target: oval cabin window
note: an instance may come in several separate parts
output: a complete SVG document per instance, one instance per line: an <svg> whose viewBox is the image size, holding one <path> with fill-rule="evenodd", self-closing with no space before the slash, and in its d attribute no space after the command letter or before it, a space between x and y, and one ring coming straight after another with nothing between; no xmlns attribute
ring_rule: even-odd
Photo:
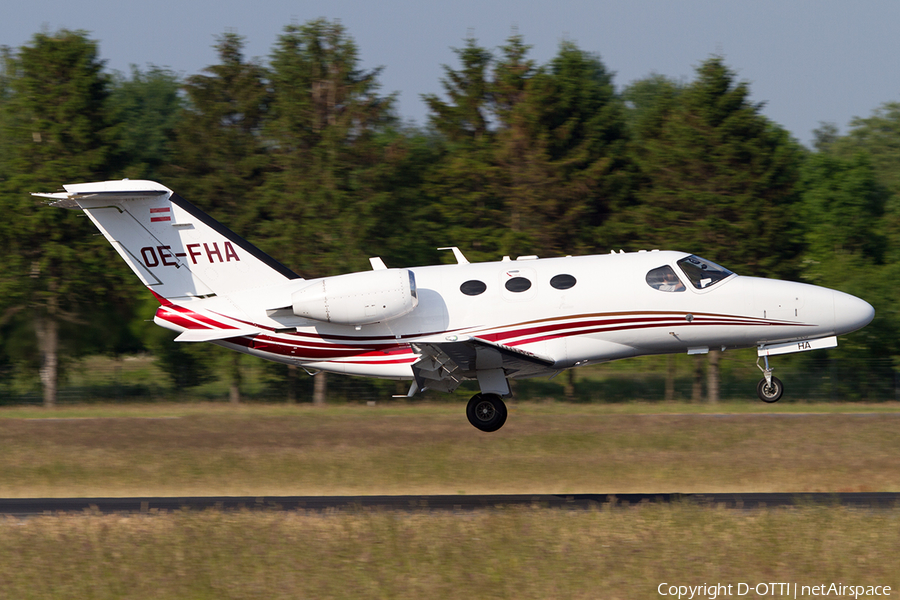
<svg viewBox="0 0 900 600"><path fill-rule="evenodd" d="M515 293L523 292L529 289L532 285L531 281L523 277L515 277L508 280L505 284L506 289L512 292L517 292Z"/></svg>
<svg viewBox="0 0 900 600"><path fill-rule="evenodd" d="M554 276L552 279L551 277L550 283L552 287L560 290L564 290L572 288L576 283L575 277L567 274L562 274Z"/></svg>
<svg viewBox="0 0 900 600"><path fill-rule="evenodd" d="M481 294L486 291L487 286L484 282L477 280L469 280L460 285L460 291L464 294L470 296L475 296Z"/></svg>

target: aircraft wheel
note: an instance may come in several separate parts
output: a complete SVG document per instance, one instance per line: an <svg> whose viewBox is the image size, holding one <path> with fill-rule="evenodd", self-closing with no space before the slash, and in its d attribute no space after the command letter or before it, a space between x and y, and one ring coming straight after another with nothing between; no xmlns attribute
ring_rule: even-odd
<svg viewBox="0 0 900 600"><path fill-rule="evenodd" d="M757 388L758 395L761 400L767 403L773 403L778 401L781 397L783 393L783 384L779 379L773 376L771 379L771 385L767 385L766 379L764 378L759 381Z"/></svg>
<svg viewBox="0 0 900 600"><path fill-rule="evenodd" d="M486 432L494 432L501 428L507 419L507 407L498 394L482 394L480 393L473 396L468 403L466 411L467 417L470 423L479 430Z"/></svg>

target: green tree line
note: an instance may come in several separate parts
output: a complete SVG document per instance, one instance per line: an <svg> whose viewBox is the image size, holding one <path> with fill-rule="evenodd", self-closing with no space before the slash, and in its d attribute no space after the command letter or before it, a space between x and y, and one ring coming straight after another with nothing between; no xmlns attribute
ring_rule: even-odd
<svg viewBox="0 0 900 600"><path fill-rule="evenodd" d="M28 192L56 190L61 184L128 177L161 180L306 278L366 269L368 256L381 256L389 266L414 266L448 261L435 248L459 245L471 260L495 260L504 255L559 255L659 248L693 251L745 275L788 278L840 289L866 298L876 309L876 323L848 339L830 358L806 358L808 370L827 369L853 397L873 397L879 381L894 381L900 372L898 297L892 288L900 245L900 103L890 102L852 123L844 136L830 123L817 129L813 149L805 148L750 100L750 89L718 55L706 58L688 83L653 75L619 88L601 58L566 40L547 64L535 63L523 38L515 33L494 51L469 38L455 52L456 64L443 66L442 93L425 95L429 122L419 127L402 122L394 95L380 90L380 69L362 70L357 45L340 23L321 19L285 27L264 63L245 58L242 37L228 32L217 39L218 62L187 78L156 67L111 74L99 56L99 45L84 31L42 32L21 48L2 48L0 67L0 227L0 388L17 373L39 376L46 405L55 404L60 360L92 354L152 353L180 387L198 383L204 373L227 378L238 395L242 371L237 357L172 343L170 332L146 325L155 303L88 221L75 212L49 209ZM293 382L295 371L273 364L279 376Z"/></svg>

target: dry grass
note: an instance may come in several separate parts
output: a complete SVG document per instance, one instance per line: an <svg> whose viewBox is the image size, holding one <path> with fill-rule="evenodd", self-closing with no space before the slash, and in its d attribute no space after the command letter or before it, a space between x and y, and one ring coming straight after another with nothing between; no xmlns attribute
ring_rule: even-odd
<svg viewBox="0 0 900 600"><path fill-rule="evenodd" d="M900 491L900 412L895 404L849 408L869 414L824 413L795 415L790 404L775 415L745 414L743 404L732 414L677 414L698 410L690 406L650 405L641 409L656 414L633 414L636 408L548 404L513 404L508 424L496 434L483 434L466 423L461 406L408 404L372 407L348 405L333 408L205 405L75 407L50 413L33 409L0 410L0 497L101 496L547 493ZM714 410L731 410L728 404Z"/></svg>
<svg viewBox="0 0 900 600"><path fill-rule="evenodd" d="M372 598L514 599L545 598L659 598L656 587L662 582L677 585L795 582L804 585L838 582L856 585L889 585L899 590L900 522L895 511L858 512L846 509L810 507L747 512L703 509L687 505L645 507L592 511L567 511L526 508L481 511L469 514L354 512L329 514L224 512L180 513L154 517L88 516L52 517L0 521L0 596L11 598L183 599Z"/></svg>
<svg viewBox="0 0 900 600"><path fill-rule="evenodd" d="M541 404L513 404L509 424L496 434L482 434L466 424L461 405L410 405L325 407L188 405L71 407L50 413L33 409L0 409L0 496L229 495L323 494L782 491L900 490L900 412L896 406L802 407L822 414L796 414L797 406L772 407L777 416L746 414L758 407L723 406L734 414L697 414L710 409L693 406L597 406ZM470 600L476 598L660 598L656 586L777 582L891 585L895 598L900 587L900 514L897 509L870 511L815 506L753 511L724 510L677 504L579 511L519 507L462 513L351 511L326 513L226 512L180 512L153 516L87 515L0 519L0 598L70 599L441 598ZM870 414L840 414L844 408Z"/></svg>

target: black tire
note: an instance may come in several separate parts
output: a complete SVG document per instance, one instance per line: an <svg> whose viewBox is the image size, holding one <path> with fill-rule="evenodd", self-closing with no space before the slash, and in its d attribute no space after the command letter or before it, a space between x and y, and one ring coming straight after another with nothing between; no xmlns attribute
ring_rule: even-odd
<svg viewBox="0 0 900 600"><path fill-rule="evenodd" d="M480 393L473 396L468 403L466 410L466 414L469 421L473 426L482 431L487 432L494 432L501 428L507 419L507 409L505 404L499 396L495 394L482 394Z"/></svg>
<svg viewBox="0 0 900 600"><path fill-rule="evenodd" d="M757 393L759 398L766 403L773 403L778 401L781 397L784 390L782 382L778 378L773 376L771 379L771 385L767 385L765 377L760 380L757 387Z"/></svg>

